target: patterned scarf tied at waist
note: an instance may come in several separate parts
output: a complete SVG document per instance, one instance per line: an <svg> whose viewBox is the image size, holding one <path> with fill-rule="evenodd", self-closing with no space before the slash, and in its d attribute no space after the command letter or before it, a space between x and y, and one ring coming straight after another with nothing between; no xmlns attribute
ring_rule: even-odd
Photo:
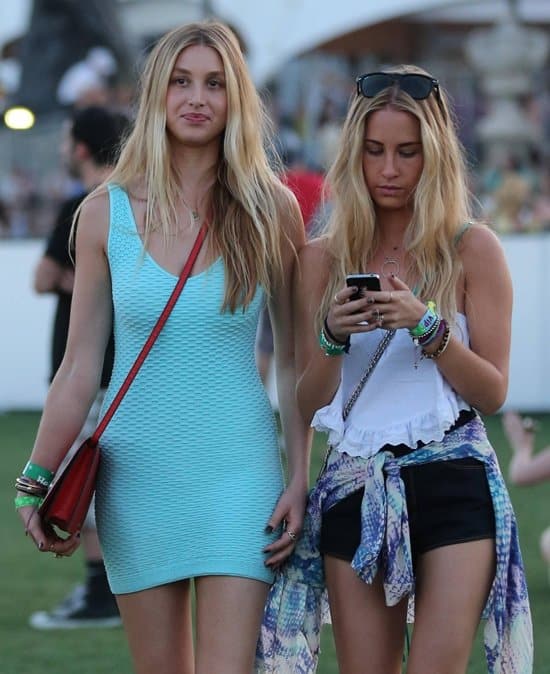
<svg viewBox="0 0 550 674"><path fill-rule="evenodd" d="M293 554L270 589L257 651L256 671L262 674L311 674L317 670L321 628L330 618L319 546L322 513L348 495L364 487L365 491L361 508L361 542L352 561L352 567L364 582L372 583L379 570L382 574L387 606L393 606L405 597L409 597L409 621L414 621L414 582L405 491L400 468L434 461L434 456L441 461L471 457L484 462L493 504L496 530L496 573L483 614L485 619L484 642L489 674L531 674L533 666L533 636L527 590L515 518L507 490L482 421L477 418L449 433L439 442L433 442L398 459L389 451L381 451L369 458L353 457L333 450L322 473L310 495L303 532Z"/></svg>

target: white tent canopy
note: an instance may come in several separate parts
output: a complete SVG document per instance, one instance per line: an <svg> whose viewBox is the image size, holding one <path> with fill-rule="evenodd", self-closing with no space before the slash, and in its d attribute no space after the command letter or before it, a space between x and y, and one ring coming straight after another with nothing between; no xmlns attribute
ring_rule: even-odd
<svg viewBox="0 0 550 674"><path fill-rule="evenodd" d="M249 61L255 81L261 84L287 60L294 55L312 48L339 35L356 30L364 26L388 20L398 16L448 7L471 4L474 0L387 0L383 2L371 0L339 0L335 3L325 3L318 0L272 0L268 2L257 0L216 0L213 4L219 15L232 24L241 34L249 50Z"/></svg>
<svg viewBox="0 0 550 674"><path fill-rule="evenodd" d="M249 58L254 78L260 85L289 58L338 36L363 27L404 15L416 15L423 14L422 18L440 20L447 17L453 20L494 21L506 11L508 0L338 0L330 3L322 0L210 0L210 5L219 16L233 24L240 32L249 49ZM119 3L128 27L139 34L145 34L153 28L143 16L151 17L145 10L154 7L155 16L162 17L161 25L155 24L155 30L162 32L186 20L192 7L196 13L201 3L195 0L187 2L170 0L140 0L134 3L128 0ZM0 45L24 32L28 23L32 7L32 0L0 3ZM550 20L550 0L517 0L517 9L522 19L536 22Z"/></svg>

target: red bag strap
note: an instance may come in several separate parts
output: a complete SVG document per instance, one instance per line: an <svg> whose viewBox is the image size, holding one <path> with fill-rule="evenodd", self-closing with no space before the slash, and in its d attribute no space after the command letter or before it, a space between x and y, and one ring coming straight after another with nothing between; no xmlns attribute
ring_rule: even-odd
<svg viewBox="0 0 550 674"><path fill-rule="evenodd" d="M100 438L141 367L167 320L180 295L192 269L207 233L207 224L205 220L199 231L192 249L179 277L178 281L171 294L164 308L150 334L120 388L90 439L89 444L95 448Z"/></svg>

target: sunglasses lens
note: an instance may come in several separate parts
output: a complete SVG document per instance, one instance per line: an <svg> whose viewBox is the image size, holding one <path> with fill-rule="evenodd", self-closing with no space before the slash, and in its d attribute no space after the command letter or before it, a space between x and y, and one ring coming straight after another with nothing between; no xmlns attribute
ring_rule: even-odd
<svg viewBox="0 0 550 674"><path fill-rule="evenodd" d="M399 74L374 73L363 76L359 80L359 89L361 94L367 98L371 98L375 96L383 90L396 84L405 92L411 96L414 100L421 100L427 98L433 89L434 84L431 78L423 75L415 74Z"/></svg>
<svg viewBox="0 0 550 674"><path fill-rule="evenodd" d="M419 75L410 74L403 77L400 84L402 90L409 94L414 100L421 100L427 98L432 90L433 84L430 78Z"/></svg>
<svg viewBox="0 0 550 674"><path fill-rule="evenodd" d="M361 92L364 97L371 98L375 96L384 89L390 87L396 80L385 74L381 73L379 74L372 74L364 76L360 81Z"/></svg>

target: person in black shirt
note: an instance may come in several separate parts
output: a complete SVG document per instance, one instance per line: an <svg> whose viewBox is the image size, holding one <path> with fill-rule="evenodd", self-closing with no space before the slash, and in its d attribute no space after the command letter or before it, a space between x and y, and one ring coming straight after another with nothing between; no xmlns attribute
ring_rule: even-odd
<svg viewBox="0 0 550 674"><path fill-rule="evenodd" d="M88 193L108 176L115 159L119 145L128 125L128 120L122 115L100 107L88 107L75 112L68 124L62 146L62 155L70 174L79 179L83 187L82 192L67 199L60 207L54 228L49 238L46 249L35 270L34 287L38 293L53 293L58 295L52 334L50 382L54 377L64 356L68 333L74 276L74 252L71 248L73 219L81 202ZM32 613L29 624L37 629L45 629L120 625L120 619L116 602L109 588L95 525L93 503L82 531L82 541L87 570L86 583L77 586L54 610ZM114 356L114 342L111 334L104 358L100 390L82 430L73 447L73 451L95 430L105 390L110 380Z"/></svg>

